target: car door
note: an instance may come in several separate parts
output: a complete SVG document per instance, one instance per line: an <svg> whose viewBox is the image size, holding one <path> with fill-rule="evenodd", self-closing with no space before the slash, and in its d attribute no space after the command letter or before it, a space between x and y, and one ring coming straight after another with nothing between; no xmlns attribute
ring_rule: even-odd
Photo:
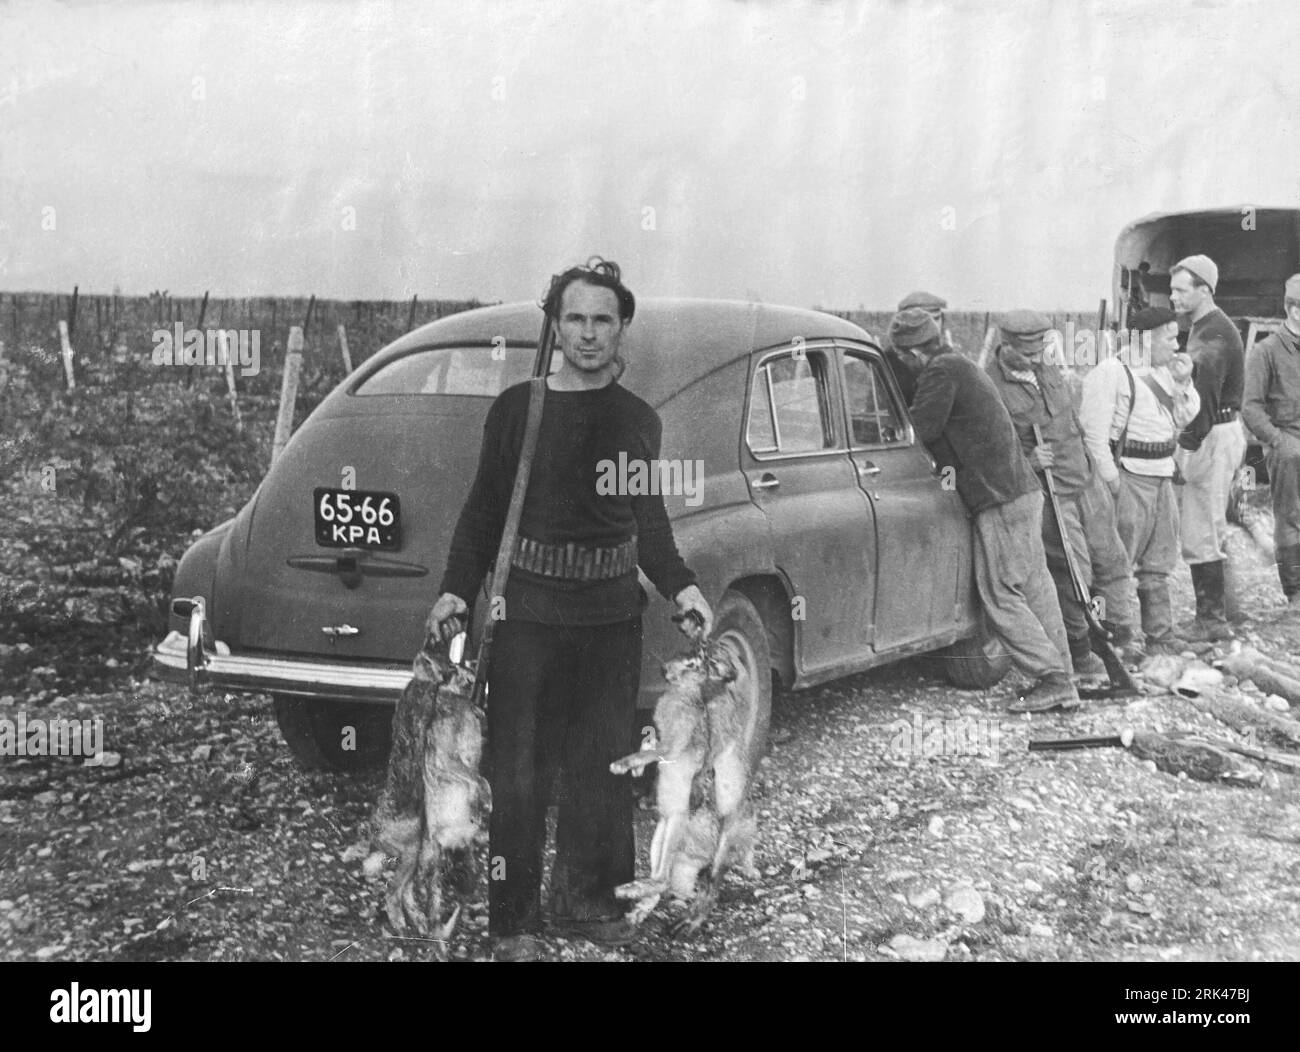
<svg viewBox="0 0 1300 1052"><path fill-rule="evenodd" d="M933 459L915 437L888 366L874 348L841 345L840 352L849 452L856 482L873 507L878 568L875 578L873 644L878 652L914 644L951 627L963 613L962 595L971 571L970 529L965 506L955 489L934 473Z"/></svg>
<svg viewBox="0 0 1300 1052"><path fill-rule="evenodd" d="M791 585L796 664L802 674L811 674L869 654L871 613L874 592L875 536L870 505L857 481L845 447L833 347L830 343L756 353L754 357L741 460L752 498L769 520L775 561Z"/></svg>

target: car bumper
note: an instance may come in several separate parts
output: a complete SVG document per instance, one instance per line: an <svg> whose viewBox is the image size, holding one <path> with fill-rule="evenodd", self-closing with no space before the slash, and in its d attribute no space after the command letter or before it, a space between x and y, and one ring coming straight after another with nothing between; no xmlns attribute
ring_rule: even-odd
<svg viewBox="0 0 1300 1052"><path fill-rule="evenodd" d="M395 703L413 675L409 666L361 665L231 653L228 646L212 636L203 600L196 597L190 601L188 637L173 630L151 653L158 677L187 684L193 693L209 688L227 692L260 692L376 703Z"/></svg>

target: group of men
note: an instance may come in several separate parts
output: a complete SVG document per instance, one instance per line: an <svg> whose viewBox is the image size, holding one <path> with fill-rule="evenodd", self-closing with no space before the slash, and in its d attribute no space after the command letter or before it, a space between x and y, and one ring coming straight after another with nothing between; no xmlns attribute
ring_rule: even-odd
<svg viewBox="0 0 1300 1052"><path fill-rule="evenodd" d="M1219 268L1208 256L1193 254L1171 268L1169 307L1145 306L1128 315L1131 339L1127 352L1103 357L1075 389L1047 352L1050 319L1033 311L1012 311L1000 323L1001 340L983 367L957 351L944 325L945 300L926 292L908 295L891 322L887 354L919 435L941 466L954 468L956 487L974 517L977 586L988 623L1032 686L1010 704L1010 710L1035 712L1078 705L1074 677L1105 672L1092 647L1086 602L1126 662L1232 637L1228 620L1227 509L1248 442L1243 422L1266 447L1274 510L1278 573L1291 611L1300 612L1300 274L1288 280L1284 293L1285 323L1245 359L1241 337L1231 319L1214 303ZM1190 568L1197 604L1195 620L1175 628L1169 586L1181 553ZM1185 351L1179 351L1179 314L1190 322ZM1049 473L1057 500L1045 503Z"/></svg>
<svg viewBox="0 0 1300 1052"><path fill-rule="evenodd" d="M1148 340L1149 364L1109 359L1089 372L1077 407L1070 386L1045 353L1049 319L1029 311L1012 312L1000 325L1002 340L985 368L956 351L944 324L944 301L924 293L905 299L891 325L888 355L920 436L941 465L956 468L956 488L973 513L977 586L988 620L1032 685L1011 707L1022 712L1078 705L1072 674L1099 672L1081 596L1072 588L1068 549L1087 589L1101 598L1103 620L1128 659L1228 635L1224 606L1226 508L1246 440L1237 416L1245 387L1245 422L1268 447L1277 525L1279 574L1292 607L1300 611L1300 274L1286 284L1286 327L1260 345L1243 371L1241 339L1212 298L1219 274L1211 259L1192 255L1172 269L1172 304L1192 319L1187 353L1179 353L1175 312L1157 306L1137 310L1128 322ZM637 565L685 621L693 614L707 636L714 614L678 553L661 495L600 495L590 483L602 458L659 456L662 424L653 408L618 384L620 342L636 307L615 263L596 260L554 276L543 300L563 363L548 379L532 474L519 520L520 545L556 556L549 563L516 559L505 593L511 617L500 625L491 667L487 775L493 791L489 924L497 960L529 960L540 956L541 890L547 807L557 782L560 800L550 910L559 929L603 944L622 944L633 936L612 889L633 877L632 795L626 780L610 774L609 759L625 751L634 720L645 596L636 580ZM445 638L461 629L500 541L525 440L529 384L504 390L488 412L476 477L460 516L428 630ZM1181 632L1173 626L1168 584L1180 549L1196 581L1197 618ZM591 553L600 572L567 572L575 545ZM1060 512L1044 513L1045 478L1050 471Z"/></svg>

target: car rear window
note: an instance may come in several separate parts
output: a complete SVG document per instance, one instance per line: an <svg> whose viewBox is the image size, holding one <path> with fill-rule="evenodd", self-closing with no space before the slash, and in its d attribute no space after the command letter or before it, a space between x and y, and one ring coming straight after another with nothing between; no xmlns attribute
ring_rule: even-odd
<svg viewBox="0 0 1300 1052"><path fill-rule="evenodd" d="M361 383L353 393L357 395L462 395L494 397L507 387L527 379L531 374L535 351L525 347L476 346L430 349L405 355L387 364Z"/></svg>

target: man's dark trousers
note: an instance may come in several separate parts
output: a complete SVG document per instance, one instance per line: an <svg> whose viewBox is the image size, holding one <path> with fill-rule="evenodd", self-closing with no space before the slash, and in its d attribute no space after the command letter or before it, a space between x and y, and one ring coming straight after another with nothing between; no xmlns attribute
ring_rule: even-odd
<svg viewBox="0 0 1300 1052"><path fill-rule="evenodd" d="M497 626L489 675L487 773L493 795L488 872L490 933L499 938L540 928L540 893L547 810L558 775L560 793L551 903L555 915L579 920L613 918L622 914L623 906L612 896L613 887L634 879L635 859L632 788L626 776L613 775L608 767L634 744L642 635L640 617L614 624L567 627L506 618Z"/></svg>

